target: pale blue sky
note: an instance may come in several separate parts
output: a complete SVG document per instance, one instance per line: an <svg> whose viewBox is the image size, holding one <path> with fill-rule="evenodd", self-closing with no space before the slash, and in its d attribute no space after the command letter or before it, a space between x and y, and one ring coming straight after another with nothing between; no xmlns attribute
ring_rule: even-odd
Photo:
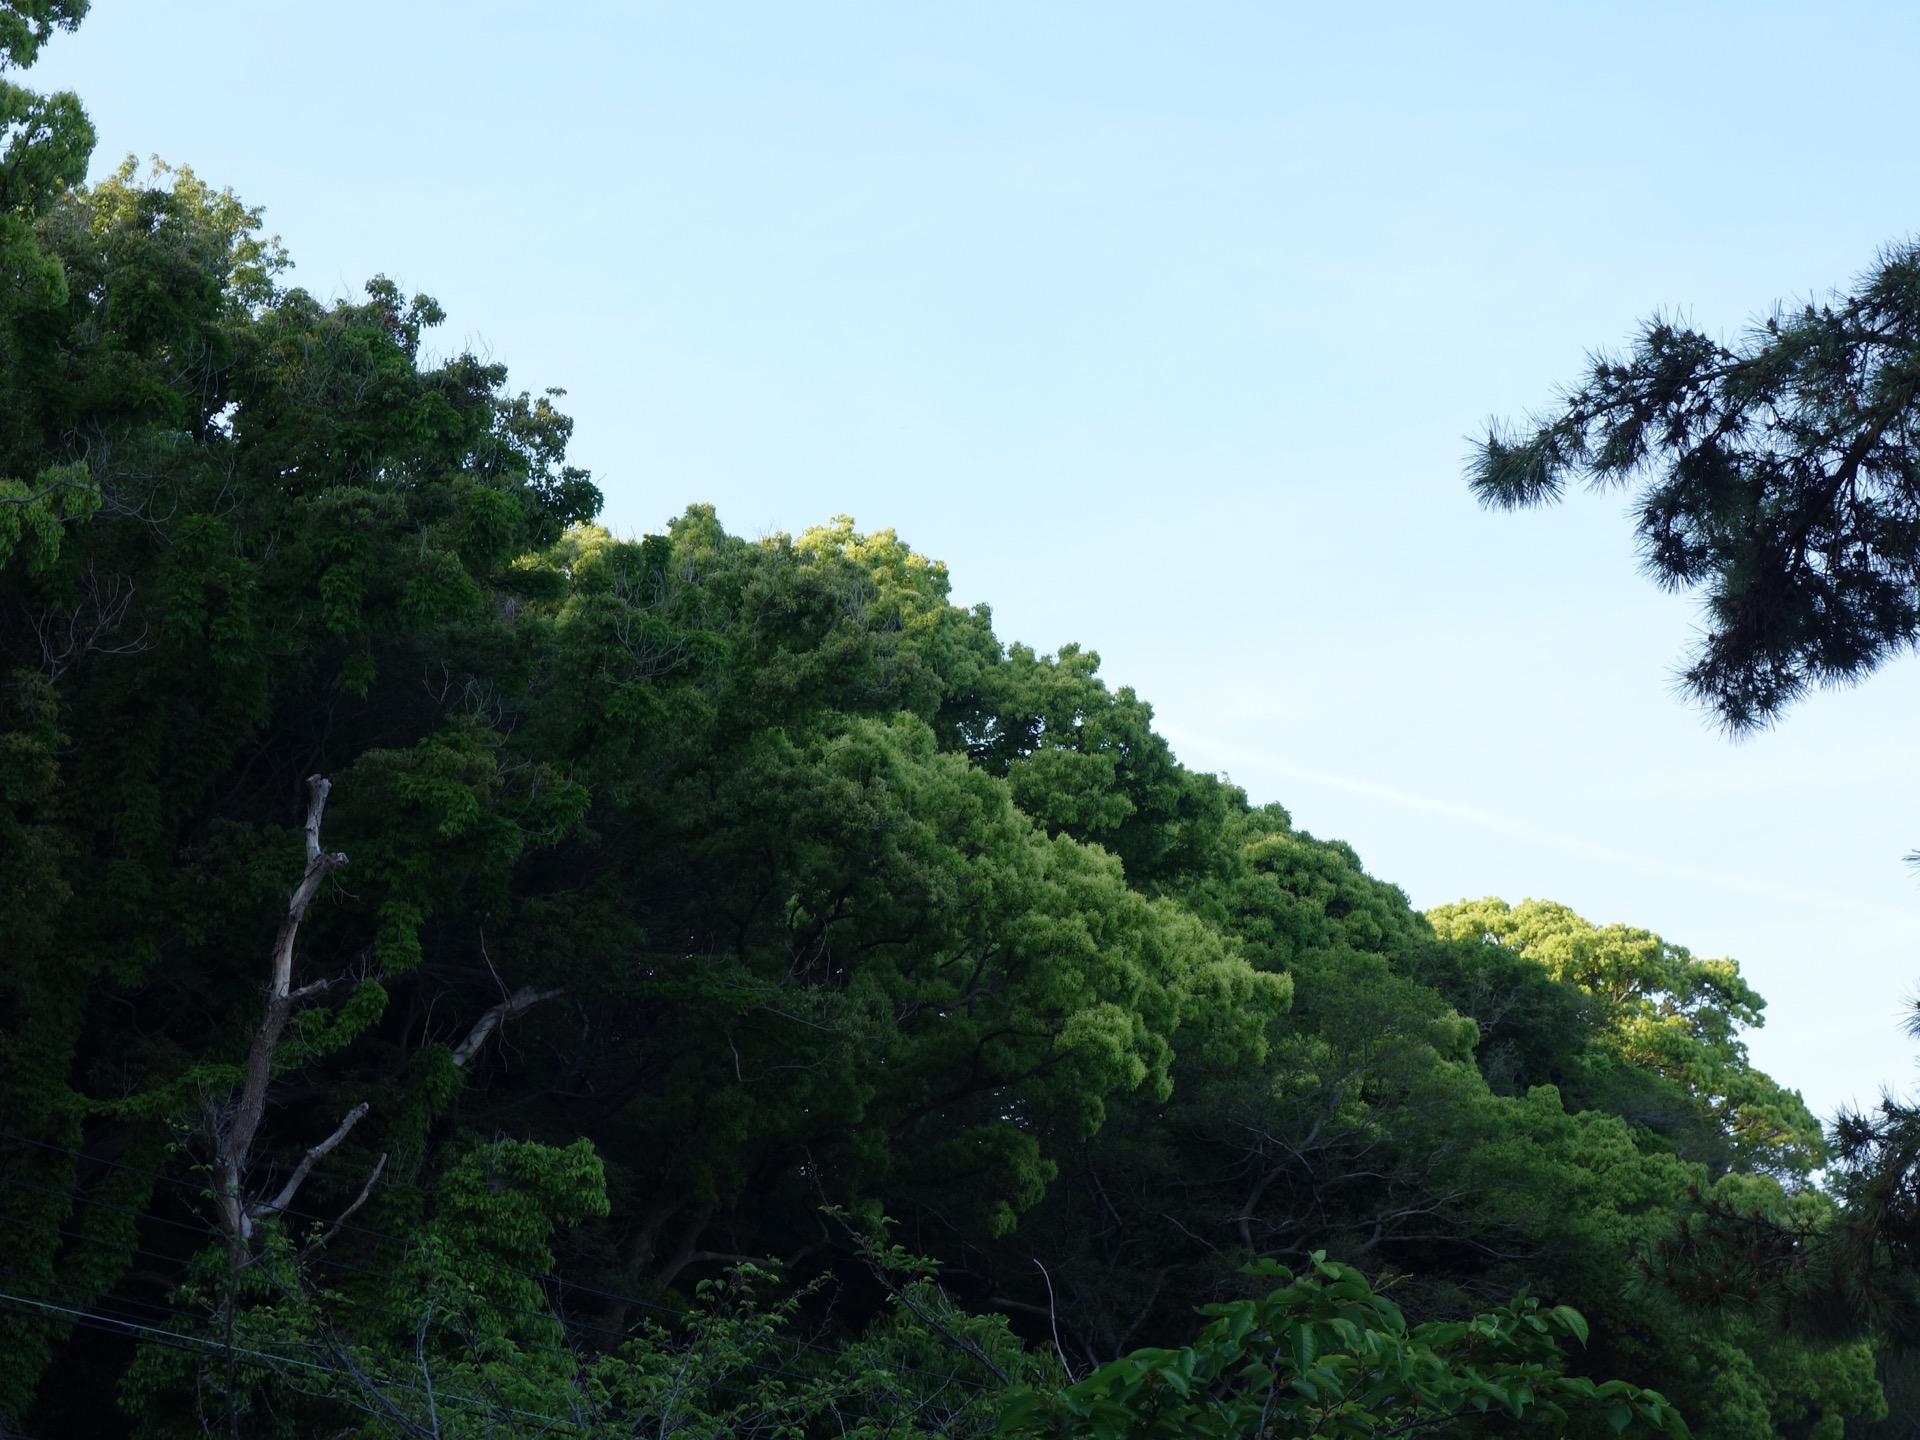
<svg viewBox="0 0 1920 1440"><path fill-rule="evenodd" d="M1822 1110L1914 1077L1896 1013L1920 976L1920 885L1900 857L1920 844L1920 771L1912 757L1920 667L1906 661L1853 692L1815 697L1774 733L1731 746L1671 693L1693 608L1640 580L1617 496L1518 517L1479 513L1459 476L1468 438L1490 414L1521 415L1656 308L1729 333L1771 303L1847 281L1888 241L1920 231L1919 8L1908 4L795 4L575 4L99 0L79 34L57 40L31 80L79 90L101 130L100 167L156 152L263 206L310 289L343 294L377 271L440 297L452 317L437 342L490 352L525 386L563 385L615 529L636 534L703 499L736 531L796 530L844 511L949 562L959 600L991 602L1002 638L1097 648L1111 681L1137 686L1188 763L1225 772L1317 833L1343 838L1422 906L1469 895L1546 896L1742 963L1773 1005L1755 1055Z"/></svg>

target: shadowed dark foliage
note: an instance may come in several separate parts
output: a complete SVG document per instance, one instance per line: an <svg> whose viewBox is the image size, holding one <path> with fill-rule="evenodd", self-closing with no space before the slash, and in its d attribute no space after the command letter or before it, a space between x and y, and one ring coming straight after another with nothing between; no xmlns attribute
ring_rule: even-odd
<svg viewBox="0 0 1920 1440"><path fill-rule="evenodd" d="M1487 506L1513 508L1556 501L1571 477L1631 489L1644 568L1664 586L1704 591L1707 633L1684 673L1685 686L1735 732L1767 724L1809 687L1853 681L1916 642L1920 612L1920 250L1910 243L1890 249L1850 294L1774 314L1730 346L1663 318L1647 324L1625 359L1595 358L1586 380L1524 434L1495 427L1470 463L1471 487Z"/></svg>

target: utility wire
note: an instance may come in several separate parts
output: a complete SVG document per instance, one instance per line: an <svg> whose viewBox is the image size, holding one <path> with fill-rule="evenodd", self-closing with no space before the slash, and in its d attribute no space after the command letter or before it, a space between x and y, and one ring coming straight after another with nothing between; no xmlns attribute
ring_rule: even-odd
<svg viewBox="0 0 1920 1440"><path fill-rule="evenodd" d="M192 1353L237 1354L273 1364L331 1376L351 1375L355 1381L420 1397L430 1393L421 1387L373 1377L257 1349L111 1317L1 1290L0 1303L19 1310L71 1316L72 1323L119 1332L133 1332L144 1338ZM565 1425L580 1429L580 1423L511 1407L502 1407L508 1414L556 1426ZM489 1407L489 1402L451 1392L443 1392L436 1387L430 1394L434 1400L447 1400L478 1407Z"/></svg>
<svg viewBox="0 0 1920 1440"><path fill-rule="evenodd" d="M627 1301L679 1320L687 1320L687 1312L615 1292L601 1290L474 1256L468 1263L500 1273L554 1284L560 1288ZM605 1336L624 1341L634 1338L629 1332L579 1319L480 1297L471 1298L497 1312L557 1322L571 1330ZM181 1258L138 1245L125 1246L64 1230L55 1223L0 1214L0 1222L139 1254L171 1264L178 1264ZM192 1223L151 1214L128 1207L98 1202L96 1207L185 1231L201 1239L210 1238L210 1232ZM901 1371L986 1392L996 1387L941 1372L904 1364L893 1367ZM360 1266L328 1257L317 1263L327 1267L391 1282L393 1271ZM835 1358L842 1353L839 1349L795 1336L780 1336L774 1343L809 1350ZM345 1303L381 1312L400 1320L412 1317L354 1296L337 1296ZM62 1192L1 1176L0 1182L51 1196ZM788 1373L751 1362L742 1362L771 1375ZM404 1247L409 1243L385 1235L381 1237Z"/></svg>
<svg viewBox="0 0 1920 1440"><path fill-rule="evenodd" d="M490 1297L468 1296L466 1300L503 1315L515 1315L561 1325L568 1330L608 1337L623 1342L634 1338L629 1332L511 1304ZM998 1394L1000 1388L952 1373L906 1364L894 1364L890 1369L936 1381L941 1389L956 1387L977 1394ZM383 1316L411 1327L418 1317L361 1297L334 1293L328 1298L367 1313ZM124 1310L140 1310L172 1320L193 1318L185 1308L114 1294L112 1303ZM101 1208L183 1230L199 1238L210 1238L209 1231L188 1222L152 1215L127 1207L95 1202ZM0 1223L103 1245L115 1243L68 1232L52 1222L0 1215ZM845 1353L841 1349L789 1335L769 1335L770 1347L809 1351L836 1358ZM745 1368L779 1380L793 1380L794 1370L742 1357L736 1363ZM583 1287L569 1287L628 1301L684 1321L687 1313L641 1299ZM390 1281L393 1273L330 1259L321 1262L329 1267ZM550 1281L554 1278L497 1262L475 1260L476 1265L518 1277ZM180 1259L136 1244L119 1249L176 1265ZM36 1284L71 1284L56 1277L34 1276L0 1269L0 1274ZM54 1196L63 1192L0 1176L0 1182ZM107 1320L120 1327L137 1327L144 1322L119 1316L106 1316ZM713 1388L747 1398L752 1392L715 1381ZM542 1351L556 1357L568 1352L555 1349Z"/></svg>
<svg viewBox="0 0 1920 1440"><path fill-rule="evenodd" d="M74 1326L115 1334L127 1334L186 1353L225 1358L229 1354L244 1356L280 1370L287 1368L333 1378L363 1390L381 1390L431 1401L450 1401L555 1427L584 1431L587 1427L581 1420L552 1416L476 1397L372 1375L356 1369L325 1364L130 1319L64 1305L37 1297L0 1290L0 1308L42 1315L58 1315ZM378 1415L367 1400L328 1391L308 1392L312 1398L338 1402ZM751 1399L755 1393L728 1385L713 1385L713 1389ZM0 1275L18 1278L17 1272L0 1270ZM568 1352L550 1351L557 1356Z"/></svg>
<svg viewBox="0 0 1920 1440"><path fill-rule="evenodd" d="M117 1323L135 1324L144 1322L107 1313L105 1300L110 1298L114 1307L128 1311L144 1311L170 1321L197 1319L186 1307L115 1294L95 1302L94 1309ZM419 1316L359 1296L330 1293L326 1299L371 1315L384 1317L410 1329L418 1323ZM499 1314L520 1316L565 1326L565 1320L549 1311L532 1310L485 1297L470 1295L463 1297L463 1304L475 1304ZM778 1380L793 1380L797 1371L740 1356L734 1363ZM957 1376L925 1370L919 1367L898 1366L894 1368L920 1374L981 1393L990 1388ZM830 1355L838 1354L827 1347L810 1347L795 1337L769 1334L766 1341L773 1350L788 1347L818 1349ZM62 1285L58 1279L0 1268L0 1276L39 1285ZM635 1337L610 1327L582 1325L572 1327L628 1341ZM45 1222L30 1222L0 1215L0 1222L47 1231L54 1229ZM736 1386L713 1381L712 1388L748 1398L754 1393ZM177 1259L135 1245L132 1252L161 1260ZM559 1357L571 1353L559 1347L535 1347L534 1352ZM388 1273L352 1267L377 1278L392 1279Z"/></svg>
<svg viewBox="0 0 1920 1440"><path fill-rule="evenodd" d="M56 1310L75 1317L67 1322L117 1334L135 1333L178 1350L166 1337L178 1339L183 1332L127 1314L117 1314L101 1303L85 1310L37 1297L23 1297L44 1309ZM116 1307L122 1310L142 1309L152 1313L157 1320L188 1325L207 1317L194 1315L182 1307L115 1297ZM350 1306L402 1322L404 1328L413 1329L420 1323L420 1316L367 1302L336 1296ZM188 1333L198 1348L192 1352L226 1356L229 1348L223 1339ZM562 1346L524 1347L523 1355L577 1361L575 1354ZM796 1378L794 1372L771 1367L740 1358L733 1363L786 1382ZM707 1381L704 1388L751 1401L757 1392L722 1381ZM359 1378L353 1369L342 1370L281 1356L276 1361ZM33 1285L45 1283L43 1278L0 1267L0 1278ZM233 1354L272 1357L272 1353L241 1345L232 1347ZM391 1380L379 1382L418 1395L427 1393L422 1388ZM552 1321L554 1317L544 1312L512 1311ZM482 1300L481 1304L500 1310L513 1308ZM436 1389L433 1394L446 1398Z"/></svg>
<svg viewBox="0 0 1920 1440"><path fill-rule="evenodd" d="M497 1260L471 1257L468 1263L571 1292L631 1305L679 1320L686 1319L686 1311L637 1296L554 1275L535 1272ZM80 1159L111 1169L125 1170L193 1193L199 1198L209 1193L206 1188L188 1180L117 1161L91 1157L81 1151L7 1131L0 1131L0 1140L11 1140ZM57 1190L1 1175L0 1182L50 1195L69 1198L92 1207L182 1229L197 1235L211 1235L209 1230L147 1211L89 1198L75 1192ZM893 1367L903 1371L988 1392L995 1387L914 1366ZM342 1224L339 1229L407 1249L412 1241L360 1225ZM327 1257L319 1263L344 1270L389 1279L390 1272L373 1270ZM785 1342L832 1356L841 1353L835 1347L788 1336ZM289 1208L284 1214L288 1220L299 1218L326 1225L328 1216ZM606 1335L621 1333L583 1320L564 1322L579 1330ZM555 1318L542 1313L520 1309L517 1313ZM503 1310L514 1308L488 1302ZM105 1246L115 1242L94 1241Z"/></svg>
<svg viewBox="0 0 1920 1440"><path fill-rule="evenodd" d="M181 1306L123 1296L111 1296L111 1306L98 1300L84 1312L46 1302L51 1307L89 1315L104 1324L121 1329L162 1330L133 1314L117 1314L113 1311L147 1311L154 1319L177 1323L204 1319ZM355 1297L331 1295L330 1299L359 1310L401 1322L405 1329L417 1327L421 1316ZM558 1318L547 1312L531 1311L470 1295L467 1300L502 1313L519 1314L559 1324ZM780 1380L793 1380L795 1372L743 1358L734 1363ZM47 1278L0 1267L0 1278L46 1286ZM571 1352L562 1347L526 1347L526 1353L557 1358L573 1358ZM750 1399L755 1392L722 1382L711 1382L710 1389ZM224 1356L227 1348L224 1341L203 1336L198 1340ZM772 1337L771 1344L781 1344L787 1337ZM235 1353L251 1353L243 1347L235 1347ZM968 1384L953 1377L956 1384Z"/></svg>

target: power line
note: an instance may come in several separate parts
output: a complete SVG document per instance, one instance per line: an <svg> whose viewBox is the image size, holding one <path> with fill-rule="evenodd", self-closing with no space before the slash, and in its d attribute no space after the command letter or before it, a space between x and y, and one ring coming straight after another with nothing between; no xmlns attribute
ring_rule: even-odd
<svg viewBox="0 0 1920 1440"><path fill-rule="evenodd" d="M521 1316L623 1341L634 1339L630 1333L578 1320L570 1321L549 1311L516 1306L491 1297L467 1295L464 1301L478 1304L498 1314ZM998 1388L951 1371L941 1372L898 1362L886 1368L938 1382L938 1391L954 1387L975 1395L997 1394ZM362 1297L333 1292L329 1298L369 1314L383 1316L412 1328L420 1317ZM174 1321L191 1318L186 1309L118 1294L113 1299L116 1308ZM794 1336L767 1333L764 1341L772 1350L811 1351L836 1360L845 1352ZM735 1363L740 1367L782 1381L792 1381L800 1371L741 1356ZM0 1215L0 1221L25 1229L55 1234L67 1239L94 1238L77 1236L52 1222ZM207 1231L183 1221L145 1214L128 1207L102 1204L104 1208L178 1228L202 1238L210 1238ZM98 1301L93 1312L103 1324L120 1330L149 1329L168 1334L138 1317L104 1314ZM546 1280L530 1271L485 1260L475 1261L480 1267L521 1277ZM393 1274L328 1259L328 1266L389 1281ZM750 1399L755 1392L717 1380L708 1382L711 1389ZM0 1269L0 1274L35 1284L60 1283L56 1277L35 1276ZM174 1263L179 1259L136 1244L126 1248L132 1253ZM686 1314L633 1297L619 1297L685 1321ZM46 1194L61 1192L2 1176L0 1182ZM559 1357L569 1353L557 1348L537 1347L533 1352ZM224 1354L219 1342L204 1342Z"/></svg>
<svg viewBox="0 0 1920 1440"><path fill-rule="evenodd" d="M9 1308L61 1319L77 1328L136 1335L149 1342L205 1356L228 1354L225 1343L172 1328L190 1315L180 1307L119 1294L110 1298L115 1314L98 1301L88 1310L42 1297L5 1292L0 1299ZM183 1231L204 1242L213 1238L212 1228L69 1190L56 1189L12 1176L0 1176L1 1184ZM484 1257L469 1257L480 1269L623 1302L684 1321L687 1313L643 1298L580 1284ZM98 1245L175 1264L180 1258L149 1249L134 1240L131 1244L68 1229L50 1219L0 1215L0 1219L18 1228L55 1235L68 1242ZM239 1345L232 1353L306 1372L350 1377L356 1385L380 1387L418 1398L428 1392L389 1380ZM571 1325L571 1329L629 1340L628 1332L506 1303L490 1297L470 1296L492 1311ZM938 1381L934 1396L955 1387L972 1394L997 1393L997 1388L953 1374L902 1364L886 1368ZM143 1175L161 1184L206 1195L204 1186L119 1161L94 1159L93 1164ZM361 1297L335 1293L329 1297L370 1315L382 1315L410 1326L419 1318ZM768 1344L794 1352L813 1351L837 1358L843 1351L796 1337L768 1335ZM740 1357L738 1366L788 1382L796 1376L794 1370ZM393 1274L328 1257L319 1262L331 1269L390 1280ZM82 1160L85 1153L2 1131L0 1136ZM407 1251L415 1242L361 1226L350 1226L353 1231ZM711 1379L705 1388L750 1399L756 1392ZM0 1274L36 1285L61 1283L57 1277L24 1275L13 1270ZM578 1424L529 1412L515 1412L548 1425ZM541 1346L527 1353L558 1358L569 1352ZM330 1398L378 1413L364 1402L334 1396ZM464 1396L442 1396L458 1403L483 1403ZM930 1395L910 1404L917 1410L932 1399Z"/></svg>
<svg viewBox="0 0 1920 1440"><path fill-rule="evenodd" d="M31 1297L0 1291L0 1303L16 1308L71 1317L71 1322L97 1328L134 1332L144 1338L194 1353L237 1354L268 1363L331 1376L350 1375L357 1382L412 1395L482 1407L489 1403L453 1392L429 1391L421 1387L388 1380L265 1351L98 1314ZM501 1407L509 1414L555 1426L564 1425L580 1428L580 1423L511 1407Z"/></svg>
<svg viewBox="0 0 1920 1440"><path fill-rule="evenodd" d="M128 1314L116 1314L98 1302L86 1311L51 1301L35 1300L46 1308L77 1316L85 1315L93 1322L88 1328L109 1330L113 1333L138 1332L156 1337L177 1336L181 1333ZM114 1296L116 1307L123 1310L141 1309L160 1319L175 1323L200 1319L181 1306ZM354 1308L402 1322L405 1328L414 1329L423 1323L423 1317L360 1299L336 1295L331 1297ZM778 1380L793 1380L794 1372L742 1358L735 1361L741 1368L754 1370ZM479 1297L466 1297L494 1310L554 1321L554 1315L511 1307ZM724 1381L709 1380L704 1388L751 1400L757 1392ZM524 1355L573 1360L572 1352L560 1346L523 1347ZM225 1341L202 1335L193 1337L200 1349L193 1353L212 1353L224 1356L229 1350ZM0 1267L0 1277L42 1285L46 1278ZM256 1355L273 1353L235 1345L232 1353ZM67 1323L83 1326L89 1322L74 1318ZM281 1287L283 1294L295 1299L294 1293ZM771 1343L778 1344L783 1337L769 1337ZM310 1362L297 1362L309 1368L319 1368ZM410 1393L425 1393L414 1386ZM355 1374L352 1370L329 1372Z"/></svg>
<svg viewBox="0 0 1920 1440"><path fill-rule="evenodd" d="M482 1269L553 1284L592 1295L623 1300L684 1322L687 1312L617 1292L605 1291L478 1257L469 1257L468 1262ZM632 1338L628 1332L576 1318L557 1316L549 1311L534 1310L493 1299L474 1297L479 1302L500 1313L556 1321L574 1330L626 1340ZM212 1237L203 1227L123 1206L95 1202L99 1208L179 1229L203 1239ZM99 1241L61 1229L56 1223L0 1214L0 1222L104 1245L116 1242ZM329 1257L318 1262L329 1268L391 1281L393 1272L355 1265ZM902 1364L900 1371L983 1390L992 1388L954 1375ZM792 1336L781 1336L776 1342L834 1357L840 1353L836 1348ZM341 1295L343 1302L402 1318L412 1318L364 1299ZM0 1177L0 1182L51 1196L63 1193L9 1177ZM174 1264L180 1259L134 1244L120 1248ZM750 1362L744 1362L771 1375L786 1373ZM389 1236L381 1237L405 1248L412 1243Z"/></svg>
<svg viewBox="0 0 1920 1440"><path fill-rule="evenodd" d="M154 1317L175 1322L197 1318L184 1307L119 1295L111 1297L114 1308L126 1311L145 1311ZM406 1328L415 1328L423 1317L361 1298L332 1294L328 1298L364 1312L402 1322ZM558 1318L547 1312L533 1311L481 1297L468 1296L463 1299L503 1314L515 1314L561 1324ZM85 1313L107 1323L125 1328L153 1327L135 1316L115 1314L98 1300ZM736 1363L742 1368L753 1370L777 1379L792 1379L794 1372L741 1357ZM0 1267L0 1277L42 1285L48 1283L47 1278ZM528 1352L557 1358L570 1357L571 1352L559 1347L534 1347ZM710 1384L712 1389L746 1397L754 1392L717 1381ZM224 1342L201 1337L201 1342L225 1354ZM793 1343L786 1337L768 1336L768 1344ZM159 1258L167 1258L150 1251L136 1251ZM282 1293L293 1299L293 1292L281 1287Z"/></svg>
<svg viewBox="0 0 1920 1440"><path fill-rule="evenodd" d="M187 1353L222 1357L239 1354L279 1372L290 1369L348 1382L352 1387L370 1391L387 1391L420 1399L446 1401L505 1414L551 1426L583 1431L586 1427L582 1420L557 1417L430 1386L425 1386L373 1375L349 1366L332 1365L134 1320L61 1304L34 1296L0 1290L0 1307L44 1315L58 1315L72 1325L116 1334L128 1334ZM377 1414L368 1401L330 1391L308 1392L311 1398L336 1401ZM752 1399L755 1392L717 1383L711 1388ZM0 1274L20 1278L16 1272L0 1270ZM776 1409L782 1396L770 1397Z"/></svg>
<svg viewBox="0 0 1920 1440"><path fill-rule="evenodd" d="M573 1292L629 1305L684 1321L687 1312L638 1296L595 1286L561 1276L535 1272L494 1259L469 1257L467 1263ZM11 1140L98 1164L109 1169L122 1169L203 1196L209 1191L193 1182L122 1162L87 1156L84 1152L8 1131L0 1131L0 1140ZM78 1198L86 1205L207 1236L210 1232L200 1227L142 1210L57 1190L1 1175L0 1182L50 1195ZM898 1370L987 1392L996 1387L916 1366L899 1365ZM410 1248L414 1241L362 1226L347 1224L340 1229L405 1249ZM569 1317L562 1322L579 1331L630 1338L623 1332ZM386 1279L391 1272L373 1270L328 1257L319 1263L339 1269ZM836 1348L795 1337L783 1337L786 1343L834 1357L840 1353ZM288 1219L300 1218L323 1224L329 1223L326 1216L290 1208L284 1213ZM552 1318L544 1313L487 1302L495 1308L514 1313Z"/></svg>
<svg viewBox="0 0 1920 1440"><path fill-rule="evenodd" d="M468 1295L467 1300L499 1313L553 1322L574 1330L625 1340L633 1339L629 1332L584 1321L571 1321L552 1312L513 1305L494 1298ZM334 1292L329 1297L349 1306L412 1323L415 1316L365 1298ZM0 1223L57 1235L69 1239L80 1238L50 1222L0 1214ZM333 1268L388 1281L393 1279L393 1273L329 1260L323 1263ZM781 1336L768 1339L770 1344L814 1349L830 1355L837 1353L830 1347L813 1345L796 1337ZM137 1244L125 1248L131 1253L177 1264L179 1257L151 1250ZM150 1302L127 1299L123 1303L142 1306L169 1314L186 1314L178 1307L167 1307ZM750 1361L741 1361L745 1365L771 1375L783 1375L787 1372ZM0 1275L10 1274L22 1280L42 1280L46 1278L0 1269ZM477 1265L516 1274L529 1274L480 1260ZM161 1221L203 1234L183 1221ZM914 1373L945 1379L940 1373L915 1369ZM56 1276L52 1283L60 1283Z"/></svg>

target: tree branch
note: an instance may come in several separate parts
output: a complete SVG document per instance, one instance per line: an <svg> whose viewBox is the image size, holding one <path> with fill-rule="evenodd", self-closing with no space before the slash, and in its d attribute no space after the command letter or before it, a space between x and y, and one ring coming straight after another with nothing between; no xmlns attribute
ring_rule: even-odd
<svg viewBox="0 0 1920 1440"><path fill-rule="evenodd" d="M300 1001L327 988L328 982L318 981L294 991L291 985L293 954L300 923L321 885L332 872L348 863L345 854L324 852L320 842L320 829L331 786L325 776L308 777L309 803L304 828L307 866L291 896L273 949L267 1008L249 1046L241 1092L230 1112L212 1116L217 1209L230 1244L242 1248L249 1239L258 1208L243 1199L245 1180L264 1113L274 1057L289 1016ZM367 1107L362 1106L322 1148L311 1152L296 1175L295 1190L316 1158L343 1137ZM278 1205L262 1213L278 1213Z"/></svg>
<svg viewBox="0 0 1920 1440"><path fill-rule="evenodd" d="M288 909L275 945L272 996L282 999L289 994L294 942L301 921L320 885L332 871L349 863L344 853L326 853L320 845L320 826L331 786L326 778L315 774L307 779L310 801L304 829L307 864L306 872L289 898Z"/></svg>
<svg viewBox="0 0 1920 1440"><path fill-rule="evenodd" d="M328 1230L306 1247L302 1254L310 1253L328 1243L341 1229L345 1224L369 1199L372 1188L383 1171L389 1155L383 1151L356 1198L335 1220Z"/></svg>
<svg viewBox="0 0 1920 1440"><path fill-rule="evenodd" d="M38 489L21 495L0 495L0 505L25 507L31 505L50 496L70 490L84 490L88 488L86 481L68 477L51 482Z"/></svg>
<svg viewBox="0 0 1920 1440"><path fill-rule="evenodd" d="M540 991L531 986L524 986L509 997L491 1007L477 1019L467 1036L453 1052L452 1058L455 1066L463 1069L491 1035L505 1020L515 1017L540 1002L565 994L564 987Z"/></svg>
<svg viewBox="0 0 1920 1440"><path fill-rule="evenodd" d="M250 1219L268 1218L285 1210L317 1162L339 1145L370 1108L368 1103L362 1102L347 1113L340 1124L332 1134L309 1149L277 1196L270 1202L255 1202L248 1207L247 1213Z"/></svg>

